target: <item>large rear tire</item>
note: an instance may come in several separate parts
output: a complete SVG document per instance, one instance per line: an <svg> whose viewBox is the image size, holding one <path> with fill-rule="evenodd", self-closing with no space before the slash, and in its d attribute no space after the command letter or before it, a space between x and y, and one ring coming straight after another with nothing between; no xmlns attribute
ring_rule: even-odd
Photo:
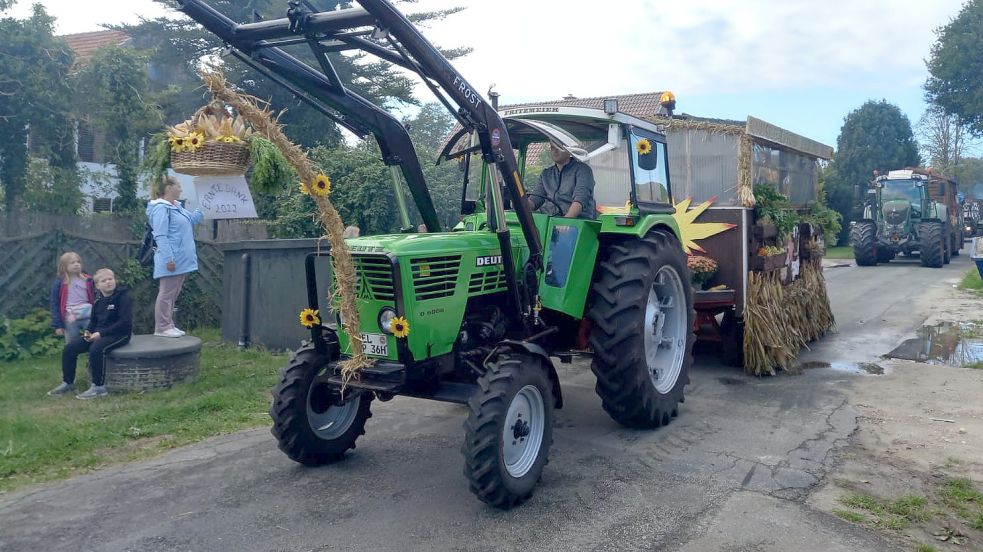
<svg viewBox="0 0 983 552"><path fill-rule="evenodd" d="M851 243L853 246L855 259L858 266L873 266L877 264L876 231L876 223L867 221L859 221L851 230Z"/></svg>
<svg viewBox="0 0 983 552"><path fill-rule="evenodd" d="M686 257L678 240L670 231L658 229L641 238L611 246L607 258L600 263L597 278L592 287L592 305L589 312L593 325L590 341L594 353L592 369L597 378L596 389L605 410L614 420L627 427L650 428L666 425L678 413L678 404L684 400L683 388L689 381L688 373L692 360L695 314Z"/></svg>
<svg viewBox="0 0 983 552"><path fill-rule="evenodd" d="M271 431L278 441L278 447L291 459L304 465L313 466L335 462L343 457L347 450L355 448L355 441L363 434L366 420L372 416L370 409L372 395L356 390L347 390L343 401L338 388L327 382L327 367L330 360L329 356L318 354L312 345L308 345L293 353L289 363L282 369L280 381L273 391L273 402L269 413L274 422Z"/></svg>
<svg viewBox="0 0 983 552"><path fill-rule="evenodd" d="M951 254L952 248L948 228L944 228L943 231L944 251L943 254L943 264L945 265L950 264L951 260Z"/></svg>
<svg viewBox="0 0 983 552"><path fill-rule="evenodd" d="M942 223L937 222L927 222L919 224L919 244L921 264L926 267L937 268L941 268L944 263L945 248Z"/></svg>
<svg viewBox="0 0 983 552"><path fill-rule="evenodd" d="M470 413L465 425L465 440L461 451L465 458L464 475L469 481L470 490L484 502L501 509L508 509L524 502L531 496L548 461L548 453L551 445L554 403L551 383L546 368L539 359L525 353L505 352L485 365L486 371L478 380L479 391L468 402Z"/></svg>
<svg viewBox="0 0 983 552"><path fill-rule="evenodd" d="M965 237L961 229L958 233L954 233L950 252L952 257L959 256L961 247L962 247L965 240Z"/></svg>

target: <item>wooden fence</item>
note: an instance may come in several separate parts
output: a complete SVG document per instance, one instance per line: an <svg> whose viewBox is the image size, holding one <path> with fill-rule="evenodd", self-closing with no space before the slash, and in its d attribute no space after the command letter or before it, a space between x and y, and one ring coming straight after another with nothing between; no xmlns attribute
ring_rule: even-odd
<svg viewBox="0 0 983 552"><path fill-rule="evenodd" d="M133 272L133 259L140 245L145 219L142 215L72 217L25 213L10 216L0 212L0 285L0 316L17 318L36 308L47 308L52 281L56 275L57 259L64 251L75 251L82 257L84 270L90 274L100 267L112 268L118 275L127 274L132 281L134 301L151 302L142 307L135 305L135 331L146 332L152 317L152 299L156 292L155 281ZM223 256L216 246L217 241L202 237L215 233L226 241L254 238L256 233L265 238L265 226L257 224L248 225L220 222L219 231L207 221L196 228L199 271L193 278L195 297L181 297L194 303L194 323L217 323L221 318L221 303Z"/></svg>

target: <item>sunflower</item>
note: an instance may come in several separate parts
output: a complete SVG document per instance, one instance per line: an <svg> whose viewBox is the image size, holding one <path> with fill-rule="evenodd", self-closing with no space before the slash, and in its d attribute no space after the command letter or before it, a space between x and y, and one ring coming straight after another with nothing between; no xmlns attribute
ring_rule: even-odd
<svg viewBox="0 0 983 552"><path fill-rule="evenodd" d="M321 321L318 315L318 310L310 309L311 308L306 308L301 311L300 316L300 324L308 328L310 328L316 325L319 325Z"/></svg>
<svg viewBox="0 0 983 552"><path fill-rule="evenodd" d="M191 132L185 140L185 148L187 151L194 152L203 147L205 141L204 136L201 132Z"/></svg>
<svg viewBox="0 0 983 552"><path fill-rule="evenodd" d="M319 197L327 196L331 191L331 181L325 174L318 174L316 177L314 182L310 188L311 195L312 194Z"/></svg>
<svg viewBox="0 0 983 552"><path fill-rule="evenodd" d="M242 141L239 137L232 135L225 135L217 137L217 141L227 143L238 143Z"/></svg>
<svg viewBox="0 0 983 552"><path fill-rule="evenodd" d="M306 195L310 195L310 189L306 183L302 182L299 185L299 192L302 194Z"/></svg>
<svg viewBox="0 0 983 552"><path fill-rule="evenodd" d="M184 151L186 138L177 136L169 136L168 141L173 152L180 152Z"/></svg>
<svg viewBox="0 0 983 552"><path fill-rule="evenodd" d="M642 138L637 142L636 147L638 154L643 155L648 155L652 150L652 146L648 139Z"/></svg>
<svg viewBox="0 0 983 552"><path fill-rule="evenodd" d="M410 327L408 321L402 317L394 317L391 322L391 326L393 335L398 338L406 338L410 332Z"/></svg>

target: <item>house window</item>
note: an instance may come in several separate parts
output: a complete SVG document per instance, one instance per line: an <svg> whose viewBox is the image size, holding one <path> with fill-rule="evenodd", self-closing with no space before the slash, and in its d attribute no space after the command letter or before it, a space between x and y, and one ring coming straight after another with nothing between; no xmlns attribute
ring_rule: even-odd
<svg viewBox="0 0 983 552"><path fill-rule="evenodd" d="M112 198L93 198L93 212L112 212Z"/></svg>
<svg viewBox="0 0 983 552"><path fill-rule="evenodd" d="M83 162L98 163L102 164L106 162L103 149L105 138L101 133L95 130L84 122L78 123L78 161Z"/></svg>

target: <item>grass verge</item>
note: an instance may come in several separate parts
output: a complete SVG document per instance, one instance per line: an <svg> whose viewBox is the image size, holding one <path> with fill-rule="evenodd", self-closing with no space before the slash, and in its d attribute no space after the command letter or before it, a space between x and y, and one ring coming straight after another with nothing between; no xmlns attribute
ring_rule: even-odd
<svg viewBox="0 0 983 552"><path fill-rule="evenodd" d="M0 447L0 493L37 483L67 477L112 463L150 457L169 449L245 428L268 425L269 391L275 383L279 367L286 362L286 355L257 350L238 351L235 347L221 343L218 330L195 331L204 342L201 358L201 372L195 381L168 390L144 393L117 393L97 400L81 401L71 395L54 398L45 394L60 381L60 356L0 364ZM84 391L89 385L84 358L80 358L76 388Z"/></svg>
<svg viewBox="0 0 983 552"><path fill-rule="evenodd" d="M852 246L841 246L837 247L828 247L826 253L825 257L829 259L854 259L854 255Z"/></svg>
<svg viewBox="0 0 983 552"><path fill-rule="evenodd" d="M841 503L856 510L862 510L866 513L859 513L847 510L834 511L838 516L856 523L868 524L875 527L896 530L903 530L913 523L927 520L930 515L926 507L928 500L924 497L913 495L906 495L894 500L887 500L864 494L856 493L839 499Z"/></svg>
<svg viewBox="0 0 983 552"><path fill-rule="evenodd" d="M979 294L983 294L983 281L980 277L978 270L975 268L966 273L963 277L958 288L966 290L973 291Z"/></svg>

